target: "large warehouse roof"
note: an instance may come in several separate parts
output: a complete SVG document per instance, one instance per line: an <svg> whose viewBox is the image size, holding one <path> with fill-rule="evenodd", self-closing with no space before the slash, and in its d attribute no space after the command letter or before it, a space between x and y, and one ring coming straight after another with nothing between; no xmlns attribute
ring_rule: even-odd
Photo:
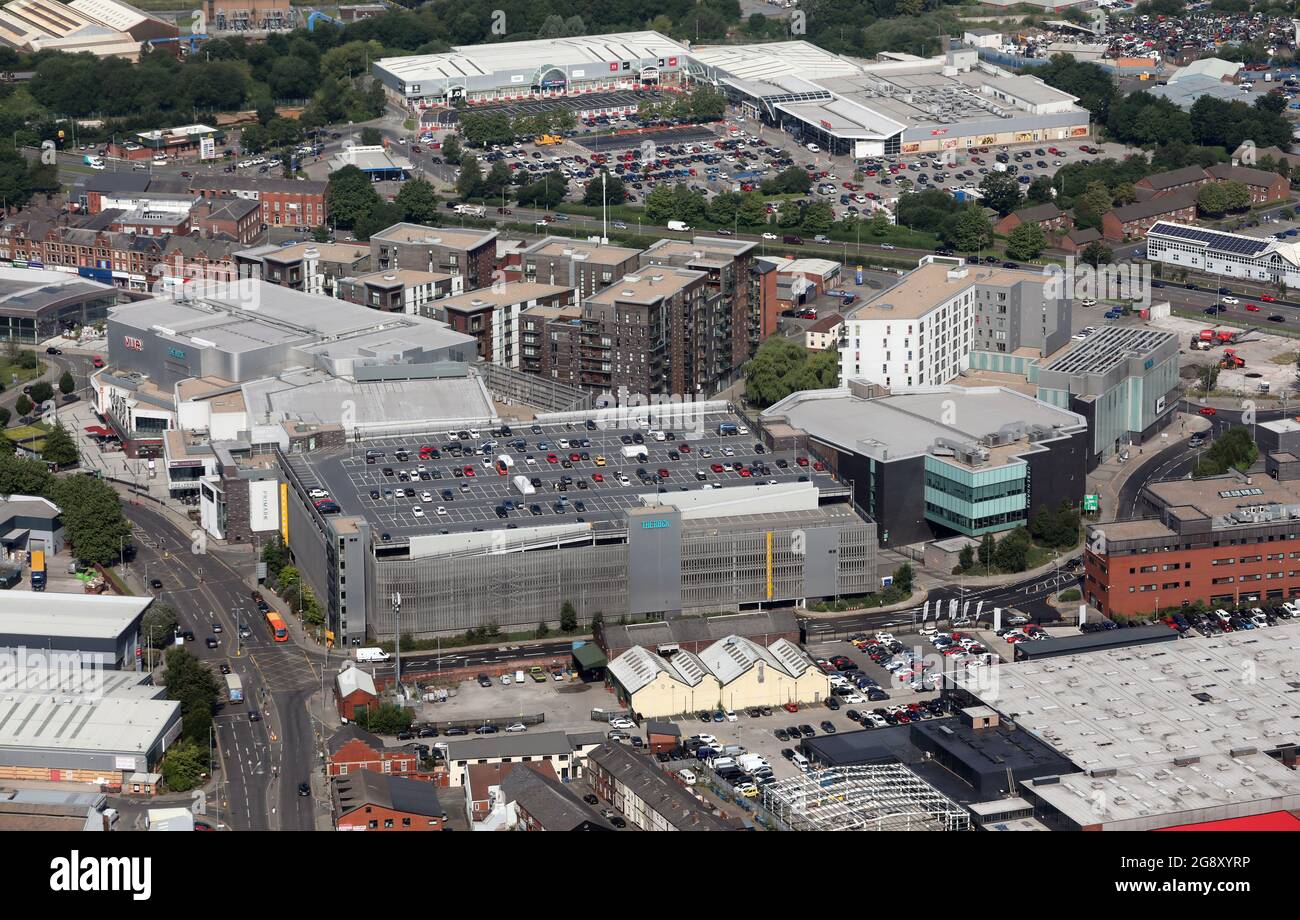
<svg viewBox="0 0 1300 920"><path fill-rule="evenodd" d="M1053 747L1083 770L1126 769L1141 765L1152 769L1178 760L1257 750L1265 752L1300 743L1300 701L1296 700L1300 676L1296 653L1300 630L1286 625L1271 629L1233 633L1218 637L1123 648L997 667L992 687L969 687L974 695Z"/></svg>
<svg viewBox="0 0 1300 920"><path fill-rule="evenodd" d="M130 628L143 614L152 601L152 597L125 597L37 592L0 591L0 635L13 636L29 635L39 640L49 636L93 638L115 640Z"/></svg>
<svg viewBox="0 0 1300 920"><path fill-rule="evenodd" d="M181 703L177 701L111 696L84 700L61 696L18 694L0 700L0 748L17 747L29 749L65 750L136 755L149 751L174 719Z"/></svg>
<svg viewBox="0 0 1300 920"><path fill-rule="evenodd" d="M430 81L490 75L497 72L551 66L560 68L587 65L604 66L608 63L687 55L686 47L656 32L644 31L593 36L581 36L518 42L508 42L456 47L446 53L385 58L377 62L377 66L408 82Z"/></svg>

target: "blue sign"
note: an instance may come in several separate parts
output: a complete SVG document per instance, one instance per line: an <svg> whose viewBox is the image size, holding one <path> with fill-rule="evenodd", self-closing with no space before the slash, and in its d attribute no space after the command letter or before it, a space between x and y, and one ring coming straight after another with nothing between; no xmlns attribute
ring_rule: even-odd
<svg viewBox="0 0 1300 920"><path fill-rule="evenodd" d="M169 348L169 356L179 360L184 360L186 356L185 351L177 348Z"/></svg>
<svg viewBox="0 0 1300 920"><path fill-rule="evenodd" d="M652 529L667 528L671 526L671 521L664 519L658 519L641 522L644 529Z"/></svg>

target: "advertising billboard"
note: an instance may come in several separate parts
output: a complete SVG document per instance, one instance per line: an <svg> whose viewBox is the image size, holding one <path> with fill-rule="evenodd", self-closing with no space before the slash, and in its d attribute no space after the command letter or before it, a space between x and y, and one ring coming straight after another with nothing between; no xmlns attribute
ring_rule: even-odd
<svg viewBox="0 0 1300 920"><path fill-rule="evenodd" d="M275 480L249 481L249 529L254 532L262 532L273 531L279 528L280 519L279 496L280 498L279 482Z"/></svg>

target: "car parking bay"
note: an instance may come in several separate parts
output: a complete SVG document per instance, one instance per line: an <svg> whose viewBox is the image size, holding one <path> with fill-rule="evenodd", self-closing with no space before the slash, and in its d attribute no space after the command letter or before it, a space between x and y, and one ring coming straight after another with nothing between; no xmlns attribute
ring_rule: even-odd
<svg viewBox="0 0 1300 920"><path fill-rule="evenodd" d="M794 452L759 452L754 433L721 435L716 432L723 421L742 427L741 420L722 412L710 414L691 430L672 431L673 439L658 440L642 428L587 429L581 424L539 426L540 434L524 424L497 438L481 430L478 439L460 440L457 432L437 432L417 437L380 439L342 450L317 453L305 458L315 480L348 514L364 514L379 533L398 539L421 532L483 530L529 523L620 522L626 509L640 505L639 496L648 492L794 482L802 476L830 486L830 474L816 469L817 459ZM539 481L534 494L521 495L512 480L519 474ZM490 440L494 445L487 455L473 452L456 458L446 448L450 443L472 452ZM503 476L491 465L499 454L510 455L513 465ZM750 472L756 462L768 465L766 474L743 476L732 467L737 463ZM439 449L439 458L418 459L422 444ZM502 519L495 510L507 499L517 506ZM622 455L628 445L644 451L644 459ZM649 481L638 480L636 470L646 469ZM409 452L405 461L395 459L399 448ZM367 451L384 452L368 463ZM469 466L475 475L455 475ZM527 444L521 451L514 443L518 438ZM401 482L400 473L407 473L411 481ZM421 466L429 479L420 479Z"/></svg>

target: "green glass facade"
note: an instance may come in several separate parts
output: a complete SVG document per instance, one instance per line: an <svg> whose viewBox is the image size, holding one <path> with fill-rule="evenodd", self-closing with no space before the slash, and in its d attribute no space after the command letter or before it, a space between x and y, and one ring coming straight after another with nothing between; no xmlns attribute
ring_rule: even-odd
<svg viewBox="0 0 1300 920"><path fill-rule="evenodd" d="M948 461L944 458L927 455L924 460L925 480L925 517L932 522L970 536L1011 529L1027 520L1028 501L1028 465L1021 460L985 469L973 469Z"/></svg>

